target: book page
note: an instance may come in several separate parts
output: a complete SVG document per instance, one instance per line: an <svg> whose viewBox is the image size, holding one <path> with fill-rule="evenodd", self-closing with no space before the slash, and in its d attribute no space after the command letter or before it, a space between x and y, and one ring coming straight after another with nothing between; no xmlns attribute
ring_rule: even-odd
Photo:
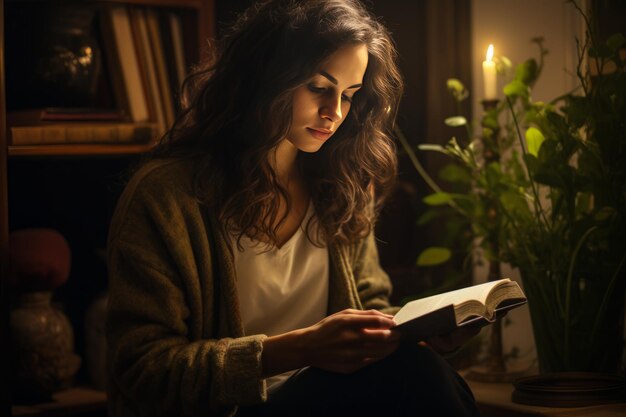
<svg viewBox="0 0 626 417"><path fill-rule="evenodd" d="M457 306L470 300L474 300L484 304L491 290L495 287L510 282L509 278L496 281L493 281L440 294L409 302L394 316L394 320L398 326L407 321L451 304Z"/></svg>

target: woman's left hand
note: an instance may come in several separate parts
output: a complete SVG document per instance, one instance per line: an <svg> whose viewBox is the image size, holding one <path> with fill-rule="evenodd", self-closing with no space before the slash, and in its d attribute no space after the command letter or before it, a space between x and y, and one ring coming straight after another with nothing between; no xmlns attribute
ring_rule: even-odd
<svg viewBox="0 0 626 417"><path fill-rule="evenodd" d="M470 326L466 327L460 327L447 334L434 336L429 338L426 343L436 351L441 354L448 354L454 352L469 340L480 332L481 327L475 326Z"/></svg>

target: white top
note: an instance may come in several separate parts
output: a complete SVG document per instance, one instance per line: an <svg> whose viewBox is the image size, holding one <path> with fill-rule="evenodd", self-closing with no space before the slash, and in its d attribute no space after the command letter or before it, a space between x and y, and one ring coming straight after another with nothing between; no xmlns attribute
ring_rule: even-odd
<svg viewBox="0 0 626 417"><path fill-rule="evenodd" d="M312 244L308 238L305 230L309 218L314 214L313 205L309 204L304 220L292 237L281 248L273 247L268 250L267 246L244 236L241 241L243 252L237 249L236 237L231 236L237 280L236 281L242 323L246 335L261 334L271 336L312 325L327 316L328 300L329 263L327 247L318 247ZM292 371L266 379L268 389L276 388L296 371Z"/></svg>

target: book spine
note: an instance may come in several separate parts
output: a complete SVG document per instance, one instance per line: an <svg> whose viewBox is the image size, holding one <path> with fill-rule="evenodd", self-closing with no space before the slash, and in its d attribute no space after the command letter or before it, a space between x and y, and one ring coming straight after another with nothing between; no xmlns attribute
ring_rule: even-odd
<svg viewBox="0 0 626 417"><path fill-rule="evenodd" d="M143 55L146 72L147 82L155 111L155 120L159 127L159 135L165 134L167 124L161 90L160 89L155 58L152 49L147 25L147 21L145 13L143 9L136 8L132 11L134 18L136 27L139 37L139 41L142 45L144 54Z"/></svg>
<svg viewBox="0 0 626 417"><path fill-rule="evenodd" d="M127 11L129 18L130 26L132 34L132 41L136 54L137 66L145 97L150 121L156 121L157 117L155 104L155 100L152 96L152 91L149 82L149 71L147 64L146 50L142 41L139 26L139 21L141 18L140 9L135 7L129 7Z"/></svg>
<svg viewBox="0 0 626 417"><path fill-rule="evenodd" d="M179 82L177 88L181 87L183 82L186 77L186 68L187 66L185 61L182 25L181 19L179 15L175 13L169 13L169 20L172 38L172 44L175 60L177 77Z"/></svg>
<svg viewBox="0 0 626 417"><path fill-rule="evenodd" d="M117 49L116 44L111 13L107 10L103 10L100 14L100 22L101 32L103 40L102 44L107 68L108 68L108 77L110 81L116 105L125 115L127 121L131 113L128 95L125 86L124 77L121 69L120 56Z"/></svg>
<svg viewBox="0 0 626 417"><path fill-rule="evenodd" d="M147 8L146 13L146 20L151 46L152 53L155 60L157 77L162 95L161 100L163 104L166 123L166 126L170 126L173 124L175 115L174 106L173 90L168 78L164 53L164 49L162 44L159 26L159 20L156 11Z"/></svg>
<svg viewBox="0 0 626 417"><path fill-rule="evenodd" d="M145 94L137 60L137 55L134 47L131 26L127 8L124 6L116 6L110 8L113 33L119 55L119 61L121 68L127 95L128 95L129 107L131 114L131 119L136 122L141 122L149 120L149 112Z"/></svg>
<svg viewBox="0 0 626 417"><path fill-rule="evenodd" d="M137 124L132 123L99 125L95 124L83 125L59 125L37 126L23 126L11 127L11 144L16 146L25 145L39 145L92 143L146 143L154 139L158 131L157 125L152 123Z"/></svg>

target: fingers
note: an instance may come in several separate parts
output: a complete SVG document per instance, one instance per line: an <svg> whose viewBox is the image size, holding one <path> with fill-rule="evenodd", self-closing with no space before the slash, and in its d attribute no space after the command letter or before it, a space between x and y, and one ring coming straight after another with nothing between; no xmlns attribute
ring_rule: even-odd
<svg viewBox="0 0 626 417"><path fill-rule="evenodd" d="M336 313L330 316L352 315L373 316L379 316L388 318L392 320L394 316L372 309L368 310L345 309Z"/></svg>
<svg viewBox="0 0 626 417"><path fill-rule="evenodd" d="M308 339L306 357L309 364L320 368L337 372L351 372L377 360L384 358L397 349L401 336L396 330L389 330L396 325L392 316L373 310L360 311L362 310L347 309L329 316L306 330L305 335Z"/></svg>
<svg viewBox="0 0 626 417"><path fill-rule="evenodd" d="M332 315L328 319L334 320L338 320L342 323L350 326L362 328L374 328L387 329L395 326L395 322L393 320L393 316L385 314L375 310L368 310L364 311L358 310L348 309Z"/></svg>
<svg viewBox="0 0 626 417"><path fill-rule="evenodd" d="M430 337L427 341L427 344L440 353L445 353L453 351L456 347L454 343L452 343L450 336L446 335L438 335Z"/></svg>
<svg viewBox="0 0 626 417"><path fill-rule="evenodd" d="M457 349L470 339L480 332L480 328L472 327L461 327L447 334L433 336L427 340L427 343L436 350L442 353L446 353L451 352Z"/></svg>
<svg viewBox="0 0 626 417"><path fill-rule="evenodd" d="M380 329L362 329L362 332L369 342L381 342L386 343L399 342L403 336L398 331L386 329L378 330Z"/></svg>

